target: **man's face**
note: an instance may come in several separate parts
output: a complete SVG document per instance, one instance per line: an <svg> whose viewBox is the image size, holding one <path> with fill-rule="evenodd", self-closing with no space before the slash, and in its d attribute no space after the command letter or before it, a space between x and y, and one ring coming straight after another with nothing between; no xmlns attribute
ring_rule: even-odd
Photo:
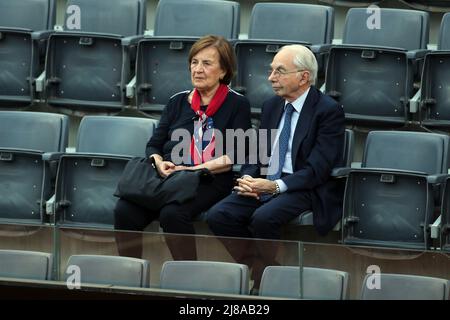
<svg viewBox="0 0 450 320"><path fill-rule="evenodd" d="M270 74L268 79L271 83L275 94L291 102L298 98L309 86L309 71L299 69L293 62L295 54L289 50L282 50L276 54L271 64L272 71Z"/></svg>

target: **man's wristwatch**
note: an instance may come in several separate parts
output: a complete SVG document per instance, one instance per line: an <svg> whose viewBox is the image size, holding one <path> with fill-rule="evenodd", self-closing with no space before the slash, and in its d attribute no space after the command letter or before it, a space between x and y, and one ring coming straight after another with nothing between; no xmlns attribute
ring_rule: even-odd
<svg viewBox="0 0 450 320"><path fill-rule="evenodd" d="M276 195L280 194L280 188L277 182L275 181L274 180L275 184L276 190L275 189L274 195Z"/></svg>

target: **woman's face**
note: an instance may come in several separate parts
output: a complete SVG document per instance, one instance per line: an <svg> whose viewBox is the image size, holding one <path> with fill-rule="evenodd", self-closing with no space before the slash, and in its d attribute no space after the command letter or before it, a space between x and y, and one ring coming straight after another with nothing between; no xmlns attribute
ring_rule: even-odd
<svg viewBox="0 0 450 320"><path fill-rule="evenodd" d="M194 88L198 89L200 91L208 91L212 90L218 86L220 80L225 76L226 72L221 68L220 63L219 53L215 47L208 47L198 52L192 59L190 64L191 76L191 80Z"/></svg>

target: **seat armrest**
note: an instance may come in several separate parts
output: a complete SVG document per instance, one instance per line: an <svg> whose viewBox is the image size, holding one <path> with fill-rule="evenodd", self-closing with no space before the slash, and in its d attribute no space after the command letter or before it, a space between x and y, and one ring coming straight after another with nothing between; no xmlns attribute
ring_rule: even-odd
<svg viewBox="0 0 450 320"><path fill-rule="evenodd" d="M409 112L412 113L417 113L419 109L421 94L421 90L418 90L416 94L409 100Z"/></svg>
<svg viewBox="0 0 450 320"><path fill-rule="evenodd" d="M47 202L46 200L45 213L48 215L54 215L56 211L56 206L55 208L56 202L56 195L53 195Z"/></svg>
<svg viewBox="0 0 450 320"><path fill-rule="evenodd" d="M31 36L33 40L45 40L49 38L51 34L55 33L55 31L51 30L44 30L42 31L35 31L31 33Z"/></svg>
<svg viewBox="0 0 450 320"><path fill-rule="evenodd" d="M329 52L331 47L332 47L332 44L315 44L310 46L311 51L315 54L322 54L327 53Z"/></svg>
<svg viewBox="0 0 450 320"><path fill-rule="evenodd" d="M431 175L427 176L427 182L430 184L441 184L445 182L448 177L450 177L450 175L446 174L437 174L435 175Z"/></svg>
<svg viewBox="0 0 450 320"><path fill-rule="evenodd" d="M137 45L137 44L140 40L144 38L142 35L136 35L138 36L133 36L125 37L121 39L122 46L126 46Z"/></svg>
<svg viewBox="0 0 450 320"><path fill-rule="evenodd" d="M42 154L42 160L45 161L56 161L60 159L61 157L61 156L65 154L64 152L47 152Z"/></svg>
<svg viewBox="0 0 450 320"><path fill-rule="evenodd" d="M430 234L432 239L436 239L439 238L440 232L441 219L441 215L440 215L433 224L430 225Z"/></svg>
<svg viewBox="0 0 450 320"><path fill-rule="evenodd" d="M416 49L418 50L413 50L407 51L407 55L408 59L413 60L419 60L424 58L426 54L430 52L430 50L424 49Z"/></svg>
<svg viewBox="0 0 450 320"><path fill-rule="evenodd" d="M333 168L332 172L331 173L331 177L338 178L340 178L348 176L348 174L352 169L353 168L345 167L341 167L337 168Z"/></svg>
<svg viewBox="0 0 450 320"><path fill-rule="evenodd" d="M134 76L132 80L126 85L126 97L131 99L132 98L135 96L136 80L136 76Z"/></svg>

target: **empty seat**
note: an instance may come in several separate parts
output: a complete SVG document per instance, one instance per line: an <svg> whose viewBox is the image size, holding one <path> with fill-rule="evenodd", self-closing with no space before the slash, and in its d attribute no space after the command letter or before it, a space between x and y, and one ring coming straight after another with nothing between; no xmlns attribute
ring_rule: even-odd
<svg viewBox="0 0 450 320"><path fill-rule="evenodd" d="M238 70L236 80L232 83L236 90L246 95L250 102L254 114L260 113L263 102L274 94L267 73L274 56L283 45L297 43L305 44L316 54L320 71L324 63L324 55L328 50L333 38L334 24L334 9L326 6L292 3L256 3L252 11L248 36L248 40L238 40L235 45L238 62Z"/></svg>
<svg viewBox="0 0 450 320"><path fill-rule="evenodd" d="M119 110L126 104L125 89L126 85L134 76L133 66L135 57L135 46L144 33L146 20L146 0L68 0L64 26L64 32L57 32L50 37L46 62L46 96L48 104L66 109L76 109L84 111L101 111L106 112Z"/></svg>
<svg viewBox="0 0 450 320"><path fill-rule="evenodd" d="M113 212L117 198L113 196L117 183L126 164L132 156L145 156L146 145L156 126L157 120L142 118L103 116L85 116L82 120L79 128L76 149L76 153L66 154L61 157L56 186L55 203L58 223L66 226L104 228L112 229L114 224L114 216Z"/></svg>
<svg viewBox="0 0 450 320"><path fill-rule="evenodd" d="M450 127L450 93L448 89L450 85L450 73L448 72L450 65L450 13L446 13L443 17L441 24L437 48L439 50L426 54L423 70L421 86L420 111L421 124L425 127L447 129Z"/></svg>
<svg viewBox="0 0 450 320"><path fill-rule="evenodd" d="M245 265L234 263L217 262L209 261L168 261L163 264L160 280L160 285L162 289L193 291L207 292L231 294L249 294L249 278L248 267Z"/></svg>
<svg viewBox="0 0 450 320"><path fill-rule="evenodd" d="M368 13L366 9L360 8L353 8L348 11L345 23L343 37L343 45L336 45L331 48L327 67L325 91L343 105L348 123L365 125L371 127L385 126L396 127L403 126L410 117L408 110L408 103L414 92L414 77L419 65L427 51L429 24L429 16L426 12L398 9L382 9L377 13Z"/></svg>
<svg viewBox="0 0 450 320"><path fill-rule="evenodd" d="M353 168L349 171L344 199L343 230L343 243L349 244L396 247L416 249L427 249L430 244L430 237L429 226L433 221L433 216L436 203L440 199L438 186L445 180L449 164L449 139L448 135L401 131L371 131L367 137L361 168Z"/></svg>
<svg viewBox="0 0 450 320"><path fill-rule="evenodd" d="M286 266L267 266L263 272L259 294L261 296L266 296L288 298L297 298L323 300L341 300L347 298L348 284L348 280L349 276L347 272L335 270L307 267L302 268ZM300 275L302 275L302 282L300 282Z"/></svg>
<svg viewBox="0 0 450 320"><path fill-rule="evenodd" d="M397 274L384 274L382 273L378 275L380 278L379 288L375 287L373 289L369 289L368 283L374 275L367 275L363 282L361 293L361 299L366 300L445 300L449 299L449 282L445 279L413 275Z"/></svg>
<svg viewBox="0 0 450 320"><path fill-rule="evenodd" d="M373 4L377 4L382 1L381 0L377 1L361 0L318 0L321 2L337 6L356 7L366 7Z"/></svg>
<svg viewBox="0 0 450 320"><path fill-rule="evenodd" d="M62 152L67 148L69 125L67 116L49 113L17 111L0 111L0 222L41 224L45 219L43 207L45 201L49 199L54 191L52 183L56 172L55 153Z"/></svg>
<svg viewBox="0 0 450 320"><path fill-rule="evenodd" d="M148 260L127 257L95 255L71 255L68 260L65 274L66 280L74 271L68 267L75 266L79 268L81 285L88 283L97 284L101 284L118 286L139 287L149 287L150 283L150 266Z"/></svg>
<svg viewBox="0 0 450 320"><path fill-rule="evenodd" d="M37 78L44 68L46 42L55 23L56 15L56 1L52 0L26 0L20 1L0 0L0 107L15 108L32 104L35 97L34 86L34 79Z"/></svg>
<svg viewBox="0 0 450 320"><path fill-rule="evenodd" d="M0 277L27 279L38 280L52 280L52 275L53 261L52 254L48 253L32 251L10 250L0 250Z"/></svg>
<svg viewBox="0 0 450 320"><path fill-rule="evenodd" d="M416 9L429 11L434 12L448 12L450 9L450 4L448 0L399 0L404 3L405 3L411 7Z"/></svg>
<svg viewBox="0 0 450 320"><path fill-rule="evenodd" d="M161 112L171 96L178 92L190 89L192 87L188 63L188 55L191 47L199 37L209 34L220 35L229 39L236 39L239 34L240 8L239 2L214 0L165 0L159 2L157 7L154 30L154 37L147 38L139 42L138 49L136 75L136 100L138 108L147 112Z"/></svg>

